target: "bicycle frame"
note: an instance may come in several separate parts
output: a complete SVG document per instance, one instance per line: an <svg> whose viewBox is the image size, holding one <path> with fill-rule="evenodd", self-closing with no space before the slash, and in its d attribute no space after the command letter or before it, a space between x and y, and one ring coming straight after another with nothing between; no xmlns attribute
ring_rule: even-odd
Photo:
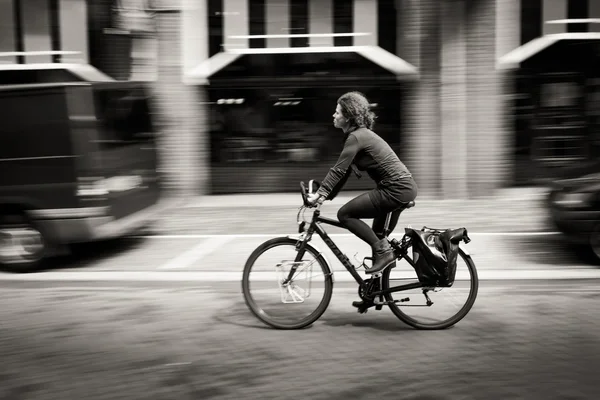
<svg viewBox="0 0 600 400"><path fill-rule="evenodd" d="M359 286L366 281L357 272L355 267L345 254L339 248L332 240L320 224L326 224L347 230L339 221L329 218L320 215L320 210L316 209L313 215L312 221L306 231L306 235L297 247L298 251L295 262L301 261L305 251L305 245L311 240L312 236L315 232L319 235L336 257L353 277ZM390 293L425 287L421 282L413 283L391 287L385 290L379 290L370 294L374 296L384 295ZM407 252L408 246L404 245L393 246L396 251L400 253L399 257L397 261L404 259L415 268L414 262ZM298 266L293 266L286 281L291 280Z"/></svg>

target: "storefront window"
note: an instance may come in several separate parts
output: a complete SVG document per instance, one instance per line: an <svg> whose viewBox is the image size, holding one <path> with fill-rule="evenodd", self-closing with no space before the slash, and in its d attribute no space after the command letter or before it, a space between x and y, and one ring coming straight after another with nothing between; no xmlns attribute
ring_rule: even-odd
<svg viewBox="0 0 600 400"><path fill-rule="evenodd" d="M371 102L373 109L379 117L376 122L375 131L394 146L396 150L400 150L400 110L401 90L394 75L355 53L307 53L303 54L245 55L211 77L209 86L212 162L217 164L252 163L331 163L336 160L342 147L343 133L332 125L337 98L348 91L355 90L363 92Z"/></svg>
<svg viewBox="0 0 600 400"><path fill-rule="evenodd" d="M211 110L210 115L212 158L212 163L296 163L317 162L330 163L336 160L342 147L343 132L333 127L332 120L337 98L352 88L262 88L264 89L224 90L211 90ZM396 150L401 151L399 89L362 88L362 92L367 95L378 117L374 130L391 144Z"/></svg>

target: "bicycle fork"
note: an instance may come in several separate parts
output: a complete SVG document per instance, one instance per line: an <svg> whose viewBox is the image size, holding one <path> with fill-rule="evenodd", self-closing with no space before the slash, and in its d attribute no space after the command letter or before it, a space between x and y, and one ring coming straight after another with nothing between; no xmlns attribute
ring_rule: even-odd
<svg viewBox="0 0 600 400"><path fill-rule="evenodd" d="M305 246L310 240L312 236L312 232L302 232L296 244L296 248L297 252L295 259L291 267L287 277L283 280L282 285L286 285L290 283L295 274L297 270L299 265L300 265L305 252Z"/></svg>

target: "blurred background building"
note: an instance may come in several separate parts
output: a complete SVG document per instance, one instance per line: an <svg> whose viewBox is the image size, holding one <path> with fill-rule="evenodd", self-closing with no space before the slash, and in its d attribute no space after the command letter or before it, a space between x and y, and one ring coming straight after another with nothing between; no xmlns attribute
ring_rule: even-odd
<svg viewBox="0 0 600 400"><path fill-rule="evenodd" d="M38 63L88 63L117 80L146 80L154 93L155 118L159 126L162 168L170 188L192 194L296 191L300 180L322 179L340 154L342 134L331 126L336 99L347 90L359 90L367 95L379 117L374 130L388 141L415 175L422 194L440 198L464 198L490 194L497 188L518 185L540 185L566 167L597 159L599 139L597 58L600 26L589 18L600 18L600 2L588 0L126 0L14 0L0 2L0 62L7 64ZM359 180L352 177L346 189L363 189L373 186L367 177ZM585 23L565 23L564 19L586 19ZM34 55L32 51L58 51Z"/></svg>

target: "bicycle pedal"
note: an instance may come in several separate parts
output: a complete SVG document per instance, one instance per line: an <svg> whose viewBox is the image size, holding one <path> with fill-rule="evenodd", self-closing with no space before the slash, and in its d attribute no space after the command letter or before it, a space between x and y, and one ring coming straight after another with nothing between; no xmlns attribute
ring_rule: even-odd
<svg viewBox="0 0 600 400"><path fill-rule="evenodd" d="M365 304L357 305L353 304L353 306L357 308L357 312L361 314L363 314L367 312L369 308L373 306L372 304Z"/></svg>
<svg viewBox="0 0 600 400"><path fill-rule="evenodd" d="M376 311L377 310L381 310L383 306L383 304L379 304L375 306Z"/></svg>

